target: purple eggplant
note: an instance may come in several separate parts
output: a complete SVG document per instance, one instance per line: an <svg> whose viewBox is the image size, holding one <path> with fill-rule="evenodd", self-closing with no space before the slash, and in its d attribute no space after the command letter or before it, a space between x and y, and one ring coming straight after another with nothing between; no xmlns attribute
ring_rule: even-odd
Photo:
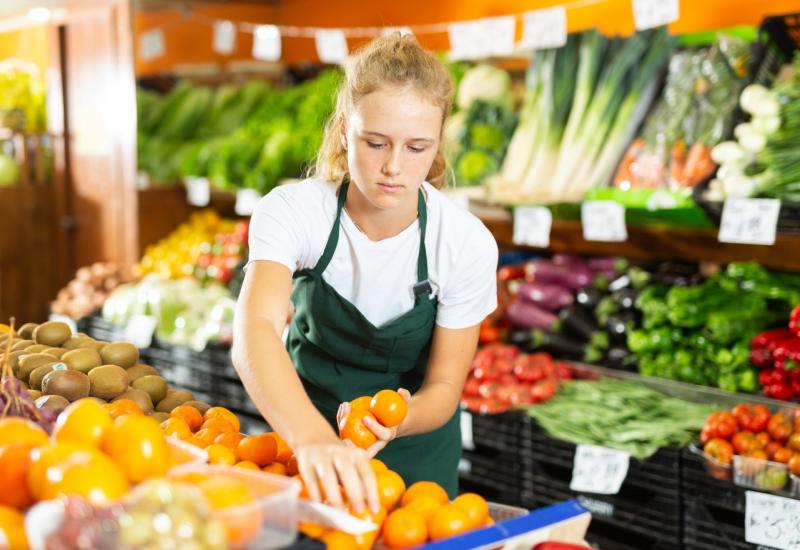
<svg viewBox="0 0 800 550"><path fill-rule="evenodd" d="M509 320L513 325L529 329L553 330L557 330L560 325L558 318L552 313L534 304L523 301L515 301L507 307L506 314Z"/></svg>
<svg viewBox="0 0 800 550"><path fill-rule="evenodd" d="M585 267L589 267L586 263L582 257L573 254L557 253L552 256L551 260L553 264L562 267L570 267L574 266Z"/></svg>
<svg viewBox="0 0 800 550"><path fill-rule="evenodd" d="M517 296L526 301L551 311L559 310L573 303L573 296L571 290L559 285L534 282L521 284L517 290Z"/></svg>
<svg viewBox="0 0 800 550"><path fill-rule="evenodd" d="M586 264L591 270L604 272L611 271L618 273L624 271L629 265L627 259L616 257L599 257L595 258L590 258L586 260Z"/></svg>
<svg viewBox="0 0 800 550"><path fill-rule="evenodd" d="M593 273L587 266L572 265L568 267L556 265L548 260L537 259L526 263L525 266L526 280L532 282L554 284L564 286L573 290L589 285L592 281Z"/></svg>

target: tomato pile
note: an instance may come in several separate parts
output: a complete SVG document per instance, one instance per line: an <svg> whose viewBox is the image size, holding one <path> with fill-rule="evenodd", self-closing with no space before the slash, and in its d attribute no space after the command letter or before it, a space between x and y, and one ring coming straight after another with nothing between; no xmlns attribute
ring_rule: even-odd
<svg viewBox="0 0 800 550"><path fill-rule="evenodd" d="M565 362L555 361L549 354L542 352L527 354L522 353L515 345L491 344L479 349L472 363L462 396L462 405L471 411L486 414L495 414L503 412L514 406L528 405L546 401L556 394L561 380L573 378L572 370Z"/></svg>

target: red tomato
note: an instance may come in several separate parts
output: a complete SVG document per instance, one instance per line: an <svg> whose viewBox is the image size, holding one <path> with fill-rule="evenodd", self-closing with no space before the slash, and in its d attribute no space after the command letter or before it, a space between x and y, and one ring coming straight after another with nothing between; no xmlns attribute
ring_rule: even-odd
<svg viewBox="0 0 800 550"><path fill-rule="evenodd" d="M773 456L774 456L776 451L782 448L781 443L776 441L771 441L764 447L764 451L765 451L769 459L772 460Z"/></svg>
<svg viewBox="0 0 800 550"><path fill-rule="evenodd" d="M767 426L770 419L770 414L768 409L763 405L758 405L738 404L733 408L732 413L736 419L740 428L747 431L758 432L763 431Z"/></svg>
<svg viewBox="0 0 800 550"><path fill-rule="evenodd" d="M800 476L800 453L796 453L789 461L788 466L791 472L796 476Z"/></svg>
<svg viewBox="0 0 800 550"><path fill-rule="evenodd" d="M756 434L755 437L756 444L761 448L765 448L767 444L771 443L771 439L768 433L763 431Z"/></svg>
<svg viewBox="0 0 800 550"><path fill-rule="evenodd" d="M792 424L789 418L781 413L777 413L769 420L767 428L769 434L773 440L782 442L788 440L792 431Z"/></svg>
<svg viewBox="0 0 800 550"><path fill-rule="evenodd" d="M789 436L786 446L790 449L796 452L800 453L800 432L795 432Z"/></svg>
<svg viewBox="0 0 800 550"><path fill-rule="evenodd" d="M464 395L472 397L475 397L479 395L479 389L481 382L471 376L465 383L463 391Z"/></svg>
<svg viewBox="0 0 800 550"><path fill-rule="evenodd" d="M732 462L733 448L729 442L720 438L713 438L703 447L704 454L723 464L729 464Z"/></svg>
<svg viewBox="0 0 800 550"><path fill-rule="evenodd" d="M495 360L493 367L501 373L506 374L513 373L515 366L515 361L509 358L499 358Z"/></svg>
<svg viewBox="0 0 800 550"><path fill-rule="evenodd" d="M495 381L499 380L500 376L500 372L492 365L484 366L476 367L473 372L473 375L475 378L484 382Z"/></svg>
<svg viewBox="0 0 800 550"><path fill-rule="evenodd" d="M788 464L788 463L795 454L792 450L784 447L782 447L775 452L771 460L778 463Z"/></svg>
<svg viewBox="0 0 800 550"><path fill-rule="evenodd" d="M550 380L542 380L533 385L530 391L533 403L547 401L554 396L557 388L555 383Z"/></svg>
<svg viewBox="0 0 800 550"><path fill-rule="evenodd" d="M488 382L482 382L478 389L479 396L484 398L488 398L496 396L497 392L502 387L497 382L492 381Z"/></svg>
<svg viewBox="0 0 800 550"><path fill-rule="evenodd" d="M732 444L737 454L745 454L751 450L758 447L753 433L748 431L743 431L735 434L732 439Z"/></svg>

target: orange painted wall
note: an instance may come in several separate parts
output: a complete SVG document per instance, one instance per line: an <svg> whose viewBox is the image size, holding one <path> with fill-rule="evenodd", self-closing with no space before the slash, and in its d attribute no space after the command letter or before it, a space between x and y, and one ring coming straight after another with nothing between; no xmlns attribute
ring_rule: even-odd
<svg viewBox="0 0 800 550"><path fill-rule="evenodd" d="M46 70L49 62L49 50L48 29L43 26L41 27L33 27L18 31L0 33L0 61L11 58L15 58L30 62L36 65L40 70L43 75Z"/></svg>
<svg viewBox="0 0 800 550"><path fill-rule="evenodd" d="M165 30L166 53L163 57L145 62L137 59L137 74L142 75L170 71L178 64L217 62L251 59L252 35L239 32L236 51L230 58L216 54L211 49L211 24L207 18L225 18L235 21L302 26L337 27L378 26L408 26L474 19L487 16L518 14L528 10L570 3L547 0L437 0L374 1L370 3L353 0L282 0L274 6L235 5L196 7L188 18L176 10L138 13L134 26L137 33L160 26ZM800 3L796 0L680 0L681 19L669 28L676 34L744 24L756 24L766 15L800 11ZM608 34L626 34L634 31L630 0L601 0L595 3L569 8L567 14L569 31L577 31L596 26ZM291 64L317 61L313 38L283 38L283 62ZM423 45L434 50L446 50L449 45L446 33L418 35ZM348 39L349 46L352 50L367 39Z"/></svg>

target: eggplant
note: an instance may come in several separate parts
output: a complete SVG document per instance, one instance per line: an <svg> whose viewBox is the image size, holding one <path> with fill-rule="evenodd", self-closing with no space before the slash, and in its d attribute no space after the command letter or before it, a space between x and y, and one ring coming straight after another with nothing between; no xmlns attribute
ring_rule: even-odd
<svg viewBox="0 0 800 550"><path fill-rule="evenodd" d="M594 271L612 271L618 274L628 268L629 263L625 258L615 257L597 257L595 258L590 258L586 260L586 265Z"/></svg>
<svg viewBox="0 0 800 550"><path fill-rule="evenodd" d="M559 320L554 314L534 304L518 300L510 304L506 311L506 316L513 325L524 328L530 329L557 330L559 326Z"/></svg>
<svg viewBox="0 0 800 550"><path fill-rule="evenodd" d="M606 363L609 367L614 368L635 371L637 370L637 358L632 352L625 347L621 346L615 346L608 349L606 356Z"/></svg>
<svg viewBox="0 0 800 550"><path fill-rule="evenodd" d="M577 266L584 267L589 267L582 257L574 254L557 253L553 255L551 260L553 264L558 266L565 267Z"/></svg>
<svg viewBox="0 0 800 550"><path fill-rule="evenodd" d="M626 310L609 315L604 326L612 341L616 343L625 343L627 340L627 334L631 328L637 327L638 321L638 317L637 312L630 310Z"/></svg>
<svg viewBox="0 0 800 550"><path fill-rule="evenodd" d="M593 286L583 287L576 292L575 299L577 303L584 307L594 309L605 294L602 290Z"/></svg>
<svg viewBox="0 0 800 550"><path fill-rule="evenodd" d="M586 354L587 344L562 333L535 330L531 333L532 338L531 342L532 348L537 350L546 351L561 359L567 359L582 360Z"/></svg>
<svg viewBox="0 0 800 550"><path fill-rule="evenodd" d="M565 330L570 332L584 341L590 341L599 330L594 318L583 308L577 305L573 305L564 309L559 313L558 317L561 322L562 331Z"/></svg>
<svg viewBox="0 0 800 550"><path fill-rule="evenodd" d="M567 267L563 266L559 266L547 260L539 259L525 263L526 280L533 282L554 284L564 286L573 290L589 285L592 281L592 271L585 266L571 265Z"/></svg>
<svg viewBox="0 0 800 550"><path fill-rule="evenodd" d="M548 310L559 310L572 304L574 299L570 290L562 286L551 284L534 282L521 284L517 290L516 295L525 301L531 303Z"/></svg>

